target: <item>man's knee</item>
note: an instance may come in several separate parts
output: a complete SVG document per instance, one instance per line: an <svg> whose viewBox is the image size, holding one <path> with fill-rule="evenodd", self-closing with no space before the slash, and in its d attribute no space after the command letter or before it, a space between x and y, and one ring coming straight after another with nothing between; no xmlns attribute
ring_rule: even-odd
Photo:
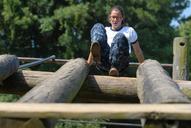
<svg viewBox="0 0 191 128"><path fill-rule="evenodd" d="M129 46L128 41L126 37L123 33L117 33L114 38L113 40L113 44L114 43L120 44L118 46L128 47Z"/></svg>
<svg viewBox="0 0 191 128"><path fill-rule="evenodd" d="M107 43L107 37L106 33L105 28L102 24L98 23L96 23L91 30L91 42L96 42L100 43L101 47L104 47L102 45L106 43Z"/></svg>
<svg viewBox="0 0 191 128"><path fill-rule="evenodd" d="M95 23L91 30L91 34L96 33L94 32L98 32L105 33L105 29L104 25L100 23L96 23L96 25Z"/></svg>

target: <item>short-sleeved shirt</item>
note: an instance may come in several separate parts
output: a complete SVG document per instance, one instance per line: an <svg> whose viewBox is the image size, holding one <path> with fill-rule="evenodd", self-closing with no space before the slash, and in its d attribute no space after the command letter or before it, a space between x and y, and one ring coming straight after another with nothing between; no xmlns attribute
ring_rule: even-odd
<svg viewBox="0 0 191 128"><path fill-rule="evenodd" d="M131 27L125 26L120 29L121 30L116 31L111 29L111 27L105 27L106 32L107 36L107 42L110 47L111 47L111 44L115 35L118 33L123 33L128 40L129 46L129 53L131 53L131 44L135 43L136 42L138 37L136 31Z"/></svg>

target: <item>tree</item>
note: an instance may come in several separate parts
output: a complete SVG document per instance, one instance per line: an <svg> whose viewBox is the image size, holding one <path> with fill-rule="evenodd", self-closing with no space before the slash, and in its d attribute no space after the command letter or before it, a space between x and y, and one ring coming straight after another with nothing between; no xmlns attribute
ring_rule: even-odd
<svg viewBox="0 0 191 128"><path fill-rule="evenodd" d="M107 17L107 13L112 6L119 4L124 8L126 16L126 20L129 25L135 28L139 36L139 40L144 52L146 58L158 59L161 62L172 62L172 41L175 35L174 28L170 26L171 20L178 17L181 12L188 4L190 0L165 0L161 1L145 0L111 0L105 1L99 0L93 1L95 0L45 0L41 1L35 0L22 1L18 0L2 0L0 3L0 12L1 10L0 19L0 33L4 37L0 41L0 45L3 46L1 51L15 54L19 56L32 56L41 57L46 56L49 54L55 54L59 58L70 58L83 57L87 58L90 44L90 36L89 32L91 28L96 22L100 22L108 26Z"/></svg>

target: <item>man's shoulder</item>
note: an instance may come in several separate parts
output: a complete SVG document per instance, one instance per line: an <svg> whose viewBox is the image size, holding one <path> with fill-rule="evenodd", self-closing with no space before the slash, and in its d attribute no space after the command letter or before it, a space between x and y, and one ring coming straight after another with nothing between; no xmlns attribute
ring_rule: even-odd
<svg viewBox="0 0 191 128"><path fill-rule="evenodd" d="M106 30L110 30L110 27L108 26L105 27Z"/></svg>
<svg viewBox="0 0 191 128"><path fill-rule="evenodd" d="M129 26L125 26L124 25L123 30L134 31L135 31L133 27Z"/></svg>

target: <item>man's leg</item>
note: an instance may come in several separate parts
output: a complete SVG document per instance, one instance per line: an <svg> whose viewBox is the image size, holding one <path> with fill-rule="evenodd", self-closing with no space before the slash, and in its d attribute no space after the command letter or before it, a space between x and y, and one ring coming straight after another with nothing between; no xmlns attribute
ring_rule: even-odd
<svg viewBox="0 0 191 128"><path fill-rule="evenodd" d="M109 64L109 54L110 48L108 44L107 43L107 37L106 33L105 28L102 24L98 23L96 24L95 24L91 30L91 46L90 51L93 57L93 59L99 66L100 67L107 67Z"/></svg>
<svg viewBox="0 0 191 128"><path fill-rule="evenodd" d="M120 33L119 33L114 37L111 47L109 57L111 65L111 68L109 72L109 75L114 76L119 76L119 71L121 71L127 67L128 67L129 61L129 46L128 41L124 34Z"/></svg>

